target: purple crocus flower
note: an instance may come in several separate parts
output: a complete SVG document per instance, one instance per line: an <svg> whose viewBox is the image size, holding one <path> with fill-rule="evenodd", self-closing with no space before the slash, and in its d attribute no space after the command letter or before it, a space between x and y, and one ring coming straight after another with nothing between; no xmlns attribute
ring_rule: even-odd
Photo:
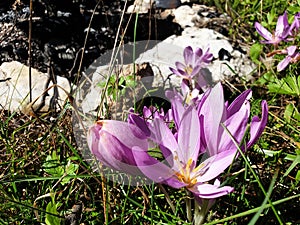
<svg viewBox="0 0 300 225"><path fill-rule="evenodd" d="M120 121L110 120L101 120L103 121L98 121L88 130L87 140L89 148L99 161L103 163L104 165L116 170L127 173L133 175L143 175L138 168L133 156L132 149L138 146L139 148L144 149L148 148L148 143L147 138L144 132L138 127L128 123Z"/></svg>
<svg viewBox="0 0 300 225"><path fill-rule="evenodd" d="M191 191L197 197L210 199L222 196L227 194L233 190L233 188L228 186L220 187L219 183L209 184L208 182L215 179L217 177L231 164L235 156L236 150L228 151L215 155L207 159L197 166L198 157L203 154L201 146L200 136L202 132L199 118L196 110L193 106L189 106L184 112L181 119L180 124L175 135L164 121L158 118L154 118L153 123L148 127L150 131L149 139L152 144L155 143L156 147L160 149L164 157L164 161L160 162L155 158L149 155L147 149L142 149L137 146L133 152L135 160L139 168L147 177L156 182L166 184L174 188L180 188L184 187Z"/></svg>
<svg viewBox="0 0 300 225"><path fill-rule="evenodd" d="M297 46L288 46L286 50L282 50L281 53L283 54L287 54L287 55L277 66L277 71L279 71L279 72L285 69L288 65L288 64L292 63L296 63L296 62L300 61L300 54L297 50Z"/></svg>
<svg viewBox="0 0 300 225"><path fill-rule="evenodd" d="M105 165L111 168L134 175L141 175L140 171L149 178L156 182L166 184L172 187L177 188L185 187L198 197L203 198L216 198L228 194L234 188L226 186L220 187L220 183L210 184L206 182L214 179L230 165L235 155L235 151L226 151L209 158L196 167L198 156L204 152L199 152L200 138L200 123L197 116L197 112L193 107L189 107L183 116L179 130L176 138L164 121L158 118L154 119L153 124L150 128L151 132L150 138L152 142L159 146L165 158L164 162L159 161L148 154L149 145L145 140L145 135L134 125L118 121L101 121L92 126L88 134L88 140L89 146L93 154Z"/></svg>
<svg viewBox="0 0 300 225"><path fill-rule="evenodd" d="M192 192L201 205L201 199L213 199L227 194L234 189L228 186L221 187L217 177L232 163L236 156L237 149L231 138L220 124L224 124L239 144L246 130L250 106L248 101L251 96L251 91L245 91L228 106L224 101L223 90L220 83L209 91L205 92L198 100L190 104L182 104L183 98L180 94L173 93L171 101L172 105L172 117L176 127L169 126L161 112L154 115L150 109L143 109L151 120L146 119L135 114L130 114L129 123L109 120L99 121L91 127L88 133L88 142L90 150L103 164L117 170L133 175L144 175L155 182L165 184L175 188L185 188ZM263 102L262 120L254 116L250 125L250 139L247 144L247 148L251 146L261 134L267 122L267 104ZM163 158L162 162L151 155L148 150L159 150ZM204 156L202 162L198 163L201 156Z"/></svg>
<svg viewBox="0 0 300 225"><path fill-rule="evenodd" d="M232 150L237 148L230 135L232 135L237 143L240 144L245 134L247 127L250 114L250 104L249 100L251 97L251 90L246 90L241 94L229 105L224 102L223 90L221 85L219 82L205 97L206 99L198 109L199 116L203 115L203 128L205 137L202 139L208 150L207 151L208 155L211 156L227 150ZM258 116L254 116L250 124L250 138L246 144L247 148L251 147L257 140L261 134L267 122L268 109L266 101L262 101L262 115L261 120ZM230 134L225 130L223 126L227 128ZM245 146L241 146L242 150Z"/></svg>
<svg viewBox="0 0 300 225"><path fill-rule="evenodd" d="M197 111L192 105L185 109L175 134L165 121L159 117L155 117L151 123L147 124L138 119L134 115L132 120L136 125L118 121L114 121L108 120L100 121L90 128L88 135L88 141L89 147L94 155L105 165L111 168L134 175L139 175L143 174L150 179L158 183L166 184L174 188L186 188L199 198L204 198L208 199L215 198L225 195L232 191L233 187L225 186L221 187L219 181L213 184L207 183L218 177L232 162L237 150L224 151L207 159L198 165L197 164L200 155L204 153L201 147L201 126ZM160 161L149 154L149 149L159 148L164 158L164 161Z"/></svg>
<svg viewBox="0 0 300 225"><path fill-rule="evenodd" d="M201 48L197 48L194 52L191 46L189 46L184 49L183 57L184 55L184 64L180 62L176 62L175 65L176 65L176 69L172 68L169 69L175 74L183 78L184 79L191 80L195 75L199 74L201 68L212 60L213 56L210 52L209 54L209 48L207 48L204 52Z"/></svg>
<svg viewBox="0 0 300 225"><path fill-rule="evenodd" d="M266 40L260 42L263 43L272 44L276 46L282 41L286 41L290 31L289 26L287 15L287 13L286 11L283 15L279 16L276 27L275 32L273 34L270 32L259 23L257 21L255 24L256 31Z"/></svg>
<svg viewBox="0 0 300 225"><path fill-rule="evenodd" d="M299 11L296 15L295 13L294 19L290 27L289 31L289 35L294 36L296 36L300 28L300 13Z"/></svg>

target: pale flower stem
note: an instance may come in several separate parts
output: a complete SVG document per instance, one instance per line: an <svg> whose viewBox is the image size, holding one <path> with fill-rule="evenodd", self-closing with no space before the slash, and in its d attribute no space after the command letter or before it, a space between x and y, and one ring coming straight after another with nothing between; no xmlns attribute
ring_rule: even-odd
<svg viewBox="0 0 300 225"><path fill-rule="evenodd" d="M186 208L187 218L190 223L192 220L192 213L191 198L191 194L188 190L187 192L187 196L185 200L186 204Z"/></svg>
<svg viewBox="0 0 300 225"><path fill-rule="evenodd" d="M197 219L200 213L200 207L196 199L194 199L194 208L195 206L194 212L194 223L197 224L195 222L197 222L196 219L196 217Z"/></svg>
<svg viewBox="0 0 300 225"><path fill-rule="evenodd" d="M205 199L202 199L202 205L200 211L199 210L199 205L197 201L195 199L195 206L194 223L196 225L200 225L204 223L206 217L208 206L209 200Z"/></svg>

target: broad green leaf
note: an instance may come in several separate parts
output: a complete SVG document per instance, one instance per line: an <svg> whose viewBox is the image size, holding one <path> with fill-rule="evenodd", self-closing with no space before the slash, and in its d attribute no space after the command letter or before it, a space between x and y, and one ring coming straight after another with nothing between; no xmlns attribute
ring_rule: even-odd
<svg viewBox="0 0 300 225"><path fill-rule="evenodd" d="M59 217L58 216L59 216L59 213L58 213L56 204L51 201L51 202L48 203L46 208L46 212L51 213L51 214L46 214L45 223L48 225L58 225L62 224L59 222L61 222ZM53 215L52 214L56 214L57 216Z"/></svg>
<svg viewBox="0 0 300 225"><path fill-rule="evenodd" d="M250 49L250 56L252 61L258 64L260 64L261 63L259 59L260 56L262 51L263 47L261 44L257 43L255 44L253 44Z"/></svg>
<svg viewBox="0 0 300 225"><path fill-rule="evenodd" d="M273 8L272 8L271 12L268 12L267 15L268 24L270 24L271 25L274 20L275 16L275 14Z"/></svg>
<svg viewBox="0 0 300 225"><path fill-rule="evenodd" d="M287 10L291 13L289 14L297 14L295 13L300 12L300 7L295 5L290 5L292 6L289 6Z"/></svg>
<svg viewBox="0 0 300 225"><path fill-rule="evenodd" d="M297 78L294 76L288 76L290 77L283 78L279 80L280 79L275 79L275 81L274 82L269 84L268 87L270 92L281 94L286 94L296 96L300 96L300 81L299 77Z"/></svg>
<svg viewBox="0 0 300 225"><path fill-rule="evenodd" d="M293 118L298 121L300 122L300 113L299 113L297 108L291 103L289 104L288 104L285 110L284 115L284 117L288 123L289 122L291 121L291 118Z"/></svg>
<svg viewBox="0 0 300 225"><path fill-rule="evenodd" d="M80 165L72 163L69 161L65 169L66 173L69 175L75 175L75 172L78 170L79 166Z"/></svg>

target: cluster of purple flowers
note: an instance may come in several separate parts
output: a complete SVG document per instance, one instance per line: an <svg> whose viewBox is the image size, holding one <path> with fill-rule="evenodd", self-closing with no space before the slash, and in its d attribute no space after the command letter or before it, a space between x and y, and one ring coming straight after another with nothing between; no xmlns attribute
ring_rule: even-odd
<svg viewBox="0 0 300 225"><path fill-rule="evenodd" d="M262 117L255 116L249 122L251 90L246 90L241 94L230 104L224 100L223 86L219 83L208 89L201 94L199 90L195 91L199 94L192 96L184 88L181 93L174 90L166 93L171 103L171 108L167 113L155 107L144 107L142 115L131 112L128 117L128 121L102 120L95 123L89 130L87 139L90 150L102 164L119 171L136 176L144 176L157 183L168 185L174 188L185 188L190 191L201 204L201 199L213 199L228 194L234 190L229 186L222 186L218 176L238 157L238 145L243 152L257 141L267 123L268 108L266 101L262 101ZM200 48L195 51L188 46L184 51L185 65L181 63L176 63L177 69L170 69L185 80L190 81L197 74L204 63L208 63L212 57L208 50L204 54ZM154 149L159 150L164 159L158 159L149 153ZM249 138L245 138L248 127L250 127ZM186 94L190 95L188 100Z"/></svg>
<svg viewBox="0 0 300 225"><path fill-rule="evenodd" d="M271 33L259 23L257 21L255 24L256 31L266 40L261 41L261 43L269 44L273 44L275 46L275 50L269 54L271 56L277 54L283 54L287 55L277 66L277 70L280 71L284 70L290 63L295 63L300 61L300 57L299 46L295 45L290 46L285 49L276 49L281 42L289 42L295 40L295 39L299 33L300 25L300 12L294 15L293 23L289 24L288 19L287 12L286 12L278 18L276 27L275 32Z"/></svg>

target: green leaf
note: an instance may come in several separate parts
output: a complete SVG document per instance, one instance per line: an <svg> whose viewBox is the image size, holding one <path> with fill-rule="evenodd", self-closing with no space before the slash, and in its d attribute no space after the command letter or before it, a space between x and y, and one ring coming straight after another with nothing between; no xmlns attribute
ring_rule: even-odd
<svg viewBox="0 0 300 225"><path fill-rule="evenodd" d="M253 44L250 49L250 57L252 61L258 64L260 64L261 63L259 59L260 56L262 51L263 47L261 44L257 43L255 44Z"/></svg>
<svg viewBox="0 0 300 225"><path fill-rule="evenodd" d="M290 5L292 6L289 6L287 10L292 14L295 14L300 11L300 7L295 5Z"/></svg>
<svg viewBox="0 0 300 225"><path fill-rule="evenodd" d="M297 183L298 182L300 181L300 170L298 170L298 171L295 178Z"/></svg>
<svg viewBox="0 0 300 225"><path fill-rule="evenodd" d="M300 113L299 113L297 108L293 105L295 104L289 103L291 104L288 104L286 108L284 113L284 117L286 120L286 121L290 123L291 119L292 118L293 118L299 122L300 122Z"/></svg>
<svg viewBox="0 0 300 225"><path fill-rule="evenodd" d="M53 155L49 155L46 157L46 161L42 166L45 172L53 176L62 176L64 173L64 169L61 165L59 159L59 155L58 157L55 151L51 154Z"/></svg>
<svg viewBox="0 0 300 225"><path fill-rule="evenodd" d="M59 214L57 210L57 205L52 201L48 203L46 208L46 212L51 213L51 214L46 214L45 223L48 225L58 225L62 224L59 222L61 222L59 217L58 216L60 215ZM53 214L59 215L57 216L53 215L52 215Z"/></svg>
<svg viewBox="0 0 300 225"><path fill-rule="evenodd" d="M258 78L257 83L261 85L263 85L274 81L275 79L275 78L274 74L270 71L268 72L267 72L260 77Z"/></svg>
<svg viewBox="0 0 300 225"><path fill-rule="evenodd" d="M294 169L297 165L298 164L300 163L300 155L298 154L295 159L287 170L283 176L285 177L286 176Z"/></svg>
<svg viewBox="0 0 300 225"><path fill-rule="evenodd" d="M65 169L65 172L69 175L75 175L75 172L78 170L79 166L80 165L72 163L69 161Z"/></svg>
<svg viewBox="0 0 300 225"><path fill-rule="evenodd" d="M270 24L271 25L274 20L275 16L275 14L273 8L272 8L271 12L268 12L267 15L268 24Z"/></svg>
<svg viewBox="0 0 300 225"><path fill-rule="evenodd" d="M274 82L269 84L268 87L270 92L281 94L286 94L296 96L300 96L300 77L299 75L297 79L295 76L288 76L288 77L280 79L280 80L276 78Z"/></svg>

